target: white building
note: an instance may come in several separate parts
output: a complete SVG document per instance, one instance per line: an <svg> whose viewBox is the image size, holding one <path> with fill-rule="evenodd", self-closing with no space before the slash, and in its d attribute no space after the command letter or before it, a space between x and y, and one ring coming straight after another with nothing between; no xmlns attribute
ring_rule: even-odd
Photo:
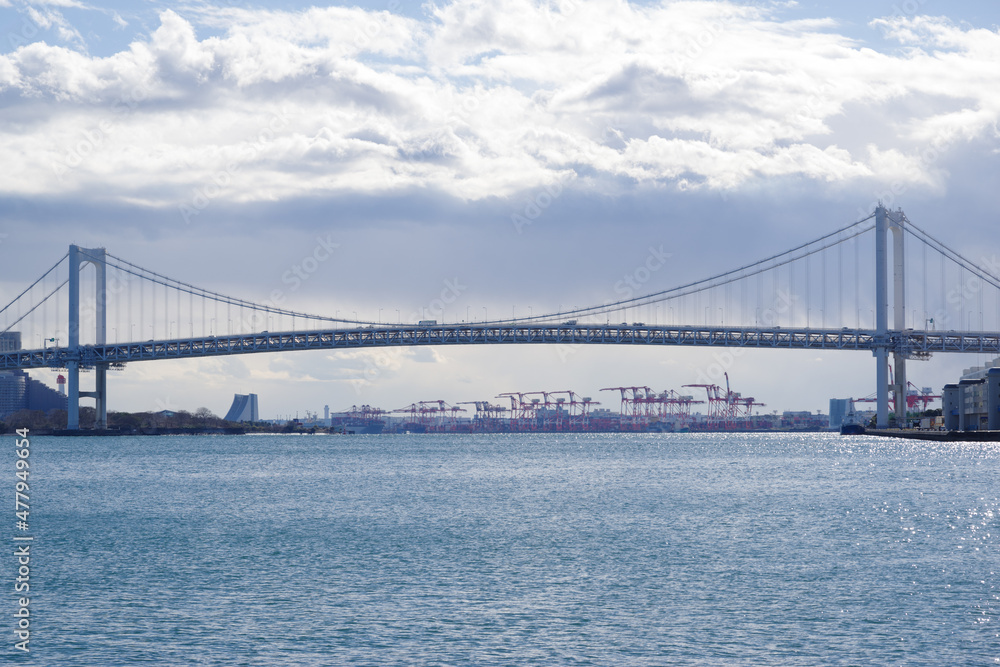
<svg viewBox="0 0 1000 667"><path fill-rule="evenodd" d="M252 394L244 395L236 394L230 408L225 417L226 421L241 422L255 422L259 421L258 403L256 394Z"/></svg>

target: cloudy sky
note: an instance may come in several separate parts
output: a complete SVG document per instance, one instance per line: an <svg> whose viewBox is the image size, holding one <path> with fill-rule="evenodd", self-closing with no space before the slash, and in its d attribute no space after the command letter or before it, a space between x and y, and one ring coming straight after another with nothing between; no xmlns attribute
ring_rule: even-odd
<svg viewBox="0 0 1000 667"><path fill-rule="evenodd" d="M1000 254L996 238L1000 97L1000 4L982 1L627 2L619 0L529 0L327 3L146 3L0 0L0 249L4 259L0 285L5 303L76 243L107 250L148 269L259 303L281 288L291 309L376 320L402 318L448 301L438 319L492 318L600 303L621 295L620 282L655 255L667 258L640 285L652 292L720 272L804 242L865 216L880 198L973 259ZM257 392L265 418L366 403L394 409L422 399L485 400L501 392L570 389L618 405L601 387L625 385L677 388L725 366L735 389L767 403L767 410L825 410L830 397L862 396L874 392L874 361L861 353L748 352L734 356L707 350L530 347L526 346L299 353L132 365L111 379L111 409L227 409L233 392ZM938 387L981 358L953 356L913 366L915 383ZM330 256L293 289L283 277L322 247ZM871 308L867 293L855 309Z"/></svg>

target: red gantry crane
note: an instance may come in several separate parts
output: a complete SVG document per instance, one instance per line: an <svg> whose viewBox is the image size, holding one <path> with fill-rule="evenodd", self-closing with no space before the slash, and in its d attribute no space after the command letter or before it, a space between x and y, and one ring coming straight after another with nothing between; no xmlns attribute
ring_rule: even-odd
<svg viewBox="0 0 1000 667"><path fill-rule="evenodd" d="M689 426L691 421L691 406L695 404L701 404L705 402L696 400L692 396L679 394L674 390L666 390L658 394L650 402L651 411L648 416L664 422L672 421L684 428Z"/></svg>
<svg viewBox="0 0 1000 667"><path fill-rule="evenodd" d="M497 395L497 398L508 398L511 403L510 413L511 427L511 431L520 432L534 430L534 424L536 420L536 413L539 402L536 398L534 401L526 398L527 394L520 392L508 392Z"/></svg>
<svg viewBox="0 0 1000 667"><path fill-rule="evenodd" d="M473 420L473 431L478 432L502 432L510 429L506 419L507 408L502 406L492 404L487 401L470 401L468 402L461 402L456 405L474 405L476 410Z"/></svg>
<svg viewBox="0 0 1000 667"><path fill-rule="evenodd" d="M726 409L726 403L725 399L722 395L722 390L720 386L713 384L688 384L683 387L700 388L705 389L708 403L706 427L711 430L721 428L725 421Z"/></svg>
<svg viewBox="0 0 1000 667"><path fill-rule="evenodd" d="M646 422L645 416L646 412L645 400L652 390L645 386L623 386L600 389L603 391L619 391L621 398L621 429L632 431L642 430Z"/></svg>
<svg viewBox="0 0 1000 667"><path fill-rule="evenodd" d="M913 411L919 408L922 412L928 410L929 404L936 400L941 399L941 395L935 395L930 387L926 387L921 390L911 382L908 382L906 401L908 411ZM857 399L851 399L856 403L875 403L877 400L875 392L863 398ZM895 408L895 397L893 393L889 393L889 400L890 412L894 412ZM892 370L890 366L890 384L892 384Z"/></svg>
<svg viewBox="0 0 1000 667"><path fill-rule="evenodd" d="M709 406L707 428L712 429L734 430L738 427L749 428L753 407L763 407L764 403L759 403L752 397L743 397L740 393L732 391L729 382L728 373L724 373L726 384L724 393L721 386L713 384L692 384L683 386L702 388L706 390Z"/></svg>
<svg viewBox="0 0 1000 667"><path fill-rule="evenodd" d="M432 401L420 401L404 408L393 410L392 413L402 413L411 415L408 425L413 425L428 432L456 431L457 426L458 412L465 412L465 409L455 406L451 406L441 399Z"/></svg>

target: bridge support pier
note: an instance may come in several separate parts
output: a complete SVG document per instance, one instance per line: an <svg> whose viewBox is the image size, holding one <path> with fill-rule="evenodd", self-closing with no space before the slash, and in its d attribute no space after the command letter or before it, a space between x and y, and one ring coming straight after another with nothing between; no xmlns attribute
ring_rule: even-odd
<svg viewBox="0 0 1000 667"><path fill-rule="evenodd" d="M96 272L94 307L92 313L88 308L87 315L94 317L95 331L95 345L102 345L106 343L107 318L106 309L107 278L106 265L106 252L104 248L86 249L70 244L69 253L69 281L68 350L72 356L79 358L80 348L80 273L84 265L89 262L94 265ZM98 363L95 367L95 391L80 391L80 362L75 360L67 362L68 380L68 389L67 429L79 430L79 400L83 397L95 398L96 402L96 428L103 429L107 427L106 379L107 365Z"/></svg>

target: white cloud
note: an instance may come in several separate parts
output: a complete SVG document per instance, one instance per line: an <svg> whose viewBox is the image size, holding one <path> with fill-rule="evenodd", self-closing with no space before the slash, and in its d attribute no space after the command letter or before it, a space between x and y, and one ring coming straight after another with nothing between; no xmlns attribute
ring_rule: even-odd
<svg viewBox="0 0 1000 667"><path fill-rule="evenodd" d="M46 30L54 28L60 40L65 43L72 44L84 51L85 43L82 36L66 19L59 10L51 9L38 10L28 5L27 10L28 17L33 24L39 28ZM42 5L51 4L67 7L81 7L83 5L54 3L37 3Z"/></svg>
<svg viewBox="0 0 1000 667"><path fill-rule="evenodd" d="M19 95L21 105L48 101L27 124L0 134L0 148L23 156L20 172L1 186L7 194L94 193L160 206L184 205L215 179L226 180L213 200L248 201L349 192L391 192L412 188L433 189L467 201L512 194L577 173L591 186L605 188L622 178L655 187L671 185L729 190L777 175L823 184L901 178L910 184L941 183L943 174L919 156L929 142L940 151L984 137L995 140L1000 104L1000 34L963 28L929 17L883 19L872 24L908 48L901 53L879 54L839 34L833 21L783 22L777 9L695 0L648 7L608 1L570 4L509 0L436 5L426 22L357 8L313 8L299 12L204 8L184 15L166 9L151 37L107 58L95 57L38 42L0 57L0 88ZM225 33L198 39L199 25ZM31 10L55 26L60 17ZM866 121L869 115L885 118L877 128ZM285 119L278 128L268 128L277 115Z"/></svg>
<svg viewBox="0 0 1000 667"><path fill-rule="evenodd" d="M27 0L27 4L38 6L54 6L68 8L86 8L86 5L75 0Z"/></svg>
<svg viewBox="0 0 1000 667"><path fill-rule="evenodd" d="M171 10L166 10L160 14L161 25L152 35L148 48L157 56L161 74L170 74L174 71L193 74L199 76L208 73L213 66L215 60L212 47L216 45L216 40L207 40L203 43L197 40L193 26Z"/></svg>

